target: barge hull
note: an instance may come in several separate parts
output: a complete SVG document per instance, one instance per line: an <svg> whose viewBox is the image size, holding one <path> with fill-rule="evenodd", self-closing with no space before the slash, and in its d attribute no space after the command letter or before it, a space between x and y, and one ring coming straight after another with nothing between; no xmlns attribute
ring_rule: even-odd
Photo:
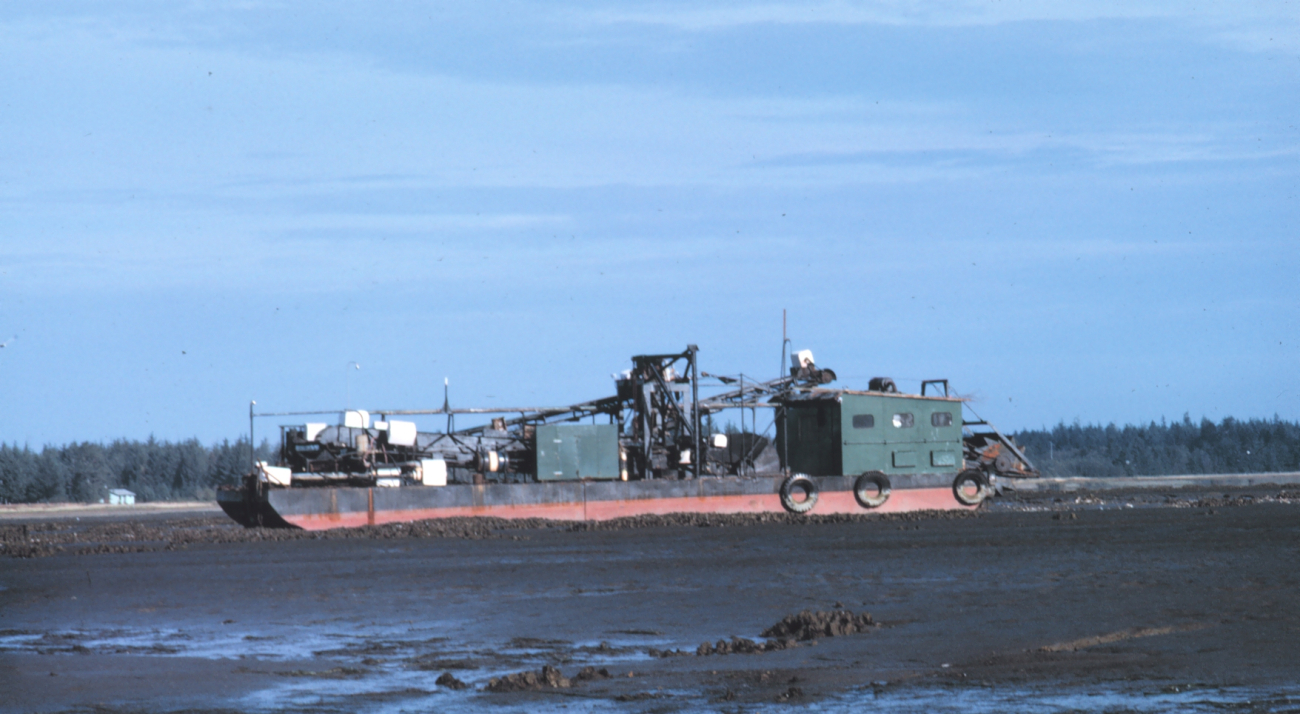
<svg viewBox="0 0 1300 714"><path fill-rule="evenodd" d="M568 521L606 520L633 516L678 513L784 513L779 494L782 478L710 478L682 481L601 482L459 485L435 487L365 488L289 488L267 490L261 508L283 524L308 530L320 530L453 517L539 518ZM870 510L858 504L852 492L852 477L817 477L818 499L810 515L893 513L926 510L966 510L974 507L960 504L954 497L949 476L938 474L920 474L894 486L887 502Z"/></svg>

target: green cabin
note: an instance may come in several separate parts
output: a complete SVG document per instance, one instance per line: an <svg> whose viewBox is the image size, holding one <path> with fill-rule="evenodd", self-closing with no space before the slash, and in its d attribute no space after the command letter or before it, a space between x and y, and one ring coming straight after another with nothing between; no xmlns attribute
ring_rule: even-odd
<svg viewBox="0 0 1300 714"><path fill-rule="evenodd" d="M778 402L783 408L777 420L776 445L783 463L794 472L815 476L857 475L869 471L880 471L888 475L959 472L963 467L962 400L954 397L906 395L897 393L818 389L782 396Z"/></svg>

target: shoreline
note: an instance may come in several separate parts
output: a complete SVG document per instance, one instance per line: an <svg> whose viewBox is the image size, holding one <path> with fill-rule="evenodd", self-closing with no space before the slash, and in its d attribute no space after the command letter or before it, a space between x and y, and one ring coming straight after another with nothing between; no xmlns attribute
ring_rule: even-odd
<svg viewBox="0 0 1300 714"><path fill-rule="evenodd" d="M1084 477L1044 477L1024 479L999 478L1000 485L1010 491L1025 493L1034 492L1079 492L1121 490L1148 490L1276 487L1300 485L1300 471L1229 474L1201 474L1158 476Z"/></svg>
<svg viewBox="0 0 1300 714"><path fill-rule="evenodd" d="M210 502L204 501L163 501L124 505L65 503L0 504L0 521L39 518L117 518L134 516L175 515L192 513L198 515L223 514L215 500Z"/></svg>

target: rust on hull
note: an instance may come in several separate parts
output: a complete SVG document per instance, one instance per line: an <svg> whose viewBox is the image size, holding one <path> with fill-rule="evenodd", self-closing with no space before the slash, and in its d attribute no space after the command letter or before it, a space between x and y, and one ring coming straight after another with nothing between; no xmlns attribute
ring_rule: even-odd
<svg viewBox="0 0 1300 714"><path fill-rule="evenodd" d="M453 485L444 487L280 489L267 491L251 513L260 514L263 522L249 525L280 525L308 530L321 530L454 517L536 518L563 521L601 521L634 516L682 513L785 513L779 494L781 478L729 479L683 482L601 483L553 485L517 484ZM950 487L931 485L894 489L888 499L878 507L866 508L855 499L849 479L821 478L815 503L809 513L815 515L910 512L924 510L967 510L975 507L958 503Z"/></svg>

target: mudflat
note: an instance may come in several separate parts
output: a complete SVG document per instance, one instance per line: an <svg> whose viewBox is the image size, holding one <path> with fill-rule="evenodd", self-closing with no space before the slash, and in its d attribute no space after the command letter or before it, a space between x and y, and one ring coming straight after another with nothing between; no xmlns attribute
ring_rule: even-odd
<svg viewBox="0 0 1300 714"><path fill-rule="evenodd" d="M1005 499L973 513L826 518L713 516L648 518L602 524L514 523L469 519L320 534L251 530L211 517L5 522L0 531L0 711L410 711L503 710L752 711L799 707L901 711L986 710L1295 710L1300 695L1300 500L1294 492L1258 489L1228 493L1049 495Z"/></svg>

